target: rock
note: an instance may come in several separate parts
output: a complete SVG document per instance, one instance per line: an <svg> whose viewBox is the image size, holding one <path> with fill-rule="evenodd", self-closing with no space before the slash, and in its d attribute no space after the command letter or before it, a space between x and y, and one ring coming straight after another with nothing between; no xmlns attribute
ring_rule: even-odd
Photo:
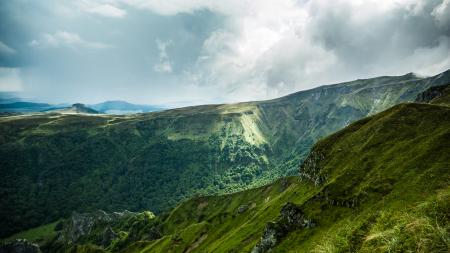
<svg viewBox="0 0 450 253"><path fill-rule="evenodd" d="M252 251L252 253L261 253L269 251L272 248L280 241L290 232L297 229L306 228L310 228L316 225L311 220L306 218L303 212L299 207L292 203L288 202L285 206L283 206L280 212L280 215L277 220L278 221L266 223L263 234L260 240L257 244Z"/></svg>
<svg viewBox="0 0 450 253"><path fill-rule="evenodd" d="M239 215L240 214L248 210L249 206L246 204L241 205L239 206L237 212L238 210Z"/></svg>
<svg viewBox="0 0 450 253"><path fill-rule="evenodd" d="M263 234L260 240L257 245L256 245L252 251L252 253L259 253L266 252L270 249L275 246L278 241L283 235L278 227L277 223L273 222L268 222L270 223L267 223L264 229Z"/></svg>
<svg viewBox="0 0 450 253"><path fill-rule="evenodd" d="M105 229L103 233L102 246L106 248L108 246L109 246L114 239L118 238L118 234L114 232L112 228L108 225Z"/></svg>
<svg viewBox="0 0 450 253"><path fill-rule="evenodd" d="M0 253L41 253L41 251L38 245L37 244L31 243L24 239L18 239L14 241L0 245Z"/></svg>
<svg viewBox="0 0 450 253"><path fill-rule="evenodd" d="M444 94L444 90L450 86L450 84L446 84L448 85L435 86L431 87L416 96L415 102L429 103L432 100L440 97Z"/></svg>
<svg viewBox="0 0 450 253"><path fill-rule="evenodd" d="M74 212L68 222L64 229L65 238L71 243L76 243L80 241L84 237L90 234L93 228L100 225L105 227L111 225L116 222L120 220L137 214L128 211L120 212L107 213L101 210L99 210L91 213L85 213L81 214Z"/></svg>
<svg viewBox="0 0 450 253"><path fill-rule="evenodd" d="M149 240L155 240L161 238L163 235L161 231L161 229L159 225L155 225L157 226L154 226L148 231L146 239Z"/></svg>
<svg viewBox="0 0 450 253"><path fill-rule="evenodd" d="M311 152L302 164L300 168L300 179L304 181L308 181L312 183L317 186L322 185L325 181L326 183L327 178L323 173L321 170L321 166L320 165L321 161L325 160L325 156L322 154L316 151L311 151Z"/></svg>
<svg viewBox="0 0 450 253"><path fill-rule="evenodd" d="M284 192L289 186L289 181L287 179L283 178L281 182L280 192Z"/></svg>
<svg viewBox="0 0 450 253"><path fill-rule="evenodd" d="M308 227L312 223L307 219L306 219L304 214L300 208L294 204L289 202L281 209L280 214L280 219L279 223L281 223L286 231L290 231L299 228Z"/></svg>

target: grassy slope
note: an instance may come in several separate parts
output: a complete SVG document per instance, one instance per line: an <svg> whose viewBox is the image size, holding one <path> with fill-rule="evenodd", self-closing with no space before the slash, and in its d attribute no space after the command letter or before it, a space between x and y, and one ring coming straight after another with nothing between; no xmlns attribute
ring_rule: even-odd
<svg viewBox="0 0 450 253"><path fill-rule="evenodd" d="M26 239L26 240L39 243L51 238L52 237L56 235L55 227L58 222L54 222L45 225L30 229L13 235L7 238L3 239L2 238L2 242L9 242L13 241L17 239Z"/></svg>
<svg viewBox="0 0 450 253"><path fill-rule="evenodd" d="M315 154L322 154L324 158L318 162L322 176L326 176L326 182L319 186L305 182L300 182L294 177L278 181L272 185L231 195L195 199L181 205L174 210L165 221L169 235L157 241L136 243L123 252L184 252L190 248L194 252L249 252L259 239L265 223L276 218L281 207L288 201L298 204L317 224L316 228L294 231L276 247L276 252L333 252L348 251L371 252L377 251L386 252L414 251L421 252L448 252L450 245L450 168L450 107L422 104L402 104L372 117L361 120L319 142L314 148ZM237 209L242 203L254 207L239 215ZM355 198L358 205L352 208L346 206ZM197 245L196 240L202 241Z"/></svg>
<svg viewBox="0 0 450 253"><path fill-rule="evenodd" d="M158 213L197 193L204 194L229 193L265 184L285 175L292 175L316 140L360 118L382 110L400 102L413 100L417 93L429 86L440 84L450 78L450 72L435 77L423 79L410 75L369 79L322 87L294 94L276 100L225 105L212 105L182 108L155 113L127 116L45 115L0 117L0 158L0 176L4 179L0 183L0 237L29 227L52 221L68 215L72 210L85 211L100 209L111 211L127 209L134 210L149 209Z"/></svg>

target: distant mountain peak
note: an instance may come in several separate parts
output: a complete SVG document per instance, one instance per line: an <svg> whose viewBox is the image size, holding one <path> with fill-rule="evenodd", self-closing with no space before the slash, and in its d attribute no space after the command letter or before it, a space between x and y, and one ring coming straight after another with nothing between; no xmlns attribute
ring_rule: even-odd
<svg viewBox="0 0 450 253"><path fill-rule="evenodd" d="M91 108L86 106L85 104L80 103L76 103L69 107L67 107L50 110L48 111L53 113L70 114L98 114L101 113Z"/></svg>
<svg viewBox="0 0 450 253"><path fill-rule="evenodd" d="M82 113L95 114L99 114L99 112L93 109L88 107L84 104L80 103L75 103L69 108L72 109L77 113Z"/></svg>
<svg viewBox="0 0 450 253"><path fill-rule="evenodd" d="M110 100L101 103L90 105L89 106L89 107L94 109L98 111L98 112L110 114L126 114L141 113L159 111L164 110L161 107L152 105L133 104L126 101L120 100Z"/></svg>

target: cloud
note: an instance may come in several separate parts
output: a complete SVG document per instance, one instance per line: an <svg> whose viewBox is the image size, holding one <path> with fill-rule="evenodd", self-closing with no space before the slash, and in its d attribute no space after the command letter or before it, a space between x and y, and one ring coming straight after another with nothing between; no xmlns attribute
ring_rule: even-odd
<svg viewBox="0 0 450 253"><path fill-rule="evenodd" d="M252 0L230 0L226 1L204 0L167 0L163 1L153 0L113 0L114 2L123 4L132 7L140 9L146 9L161 15L175 15L181 13L193 13L198 10L207 9L216 12L226 14L231 14L239 12L245 8L252 3Z"/></svg>
<svg viewBox="0 0 450 253"><path fill-rule="evenodd" d="M4 54L8 55L15 54L16 52L16 50L10 47L1 41L0 42L0 54Z"/></svg>
<svg viewBox="0 0 450 253"><path fill-rule="evenodd" d="M169 59L169 57L167 53L167 47L171 45L173 43L170 40L165 42L158 40L156 40L157 47L159 52L159 63L155 64L153 69L157 72L167 73L171 73L173 69L172 68L172 64Z"/></svg>
<svg viewBox="0 0 450 253"><path fill-rule="evenodd" d="M96 14L107 17L117 18L121 18L125 16L127 12L123 9L117 7L117 6L107 3L100 3L93 1L87 1L83 0L83 1L76 2L76 3L81 10L85 12Z"/></svg>
<svg viewBox="0 0 450 253"><path fill-rule="evenodd" d="M22 81L20 75L20 70L17 68L8 68L0 67L0 92L8 92L21 91L22 89Z"/></svg>
<svg viewBox="0 0 450 253"><path fill-rule="evenodd" d="M175 1L168 1L174 5L149 6L163 13L189 12L194 9L210 8L229 17L224 27L212 33L203 45L203 50L194 67L188 73L187 78L201 86L213 85L224 93L227 101L249 100L265 98L271 98L320 85L379 75L397 75L413 71L427 75L435 74L450 68L450 37L449 26L444 25L450 16L448 9L450 0L421 1L417 0L378 1L352 1L348 0L330 1L325 0L305 1L282 0L276 2L263 0L259 1L230 2L242 8L223 8L208 1L189 1L193 4L176 7Z"/></svg>
<svg viewBox="0 0 450 253"><path fill-rule="evenodd" d="M450 25L450 0L443 0L442 3L437 6L433 9L432 14L434 16L441 26L446 26Z"/></svg>
<svg viewBox="0 0 450 253"><path fill-rule="evenodd" d="M72 0L64 1L50 0L31 2L33 9L20 1L5 3L4 11L0 13L6 25L0 28L0 40L14 46L16 53L0 59L7 66L30 65L21 71L24 87L47 99L57 90L58 97L97 99L123 98L138 102L176 103L181 100L196 103L269 99L316 86L381 75L399 75L410 72L432 75L450 68L450 0L363 0L230 0L226 1L206 0ZM78 50L33 50L37 48L44 49L69 48ZM14 33L4 27L14 27ZM91 50L113 48L114 52L107 50Z"/></svg>
<svg viewBox="0 0 450 253"><path fill-rule="evenodd" d="M34 48L56 48L64 46L75 48L79 47L83 48L96 49L105 49L112 48L112 46L104 43L87 41L80 37L78 34L65 31L59 31L53 34L46 33L42 35L42 38L33 40L28 44Z"/></svg>

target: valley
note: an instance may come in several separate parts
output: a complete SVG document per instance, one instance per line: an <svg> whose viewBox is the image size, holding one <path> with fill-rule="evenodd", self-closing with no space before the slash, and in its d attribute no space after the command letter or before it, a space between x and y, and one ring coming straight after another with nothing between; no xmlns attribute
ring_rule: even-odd
<svg viewBox="0 0 450 253"><path fill-rule="evenodd" d="M449 155L450 149L450 108L448 102L450 87L447 85L426 103L409 103L397 105L387 110L355 122L318 142L298 169L299 176L286 177L262 187L225 195L196 197L184 202L169 212L156 216L150 212L134 213L107 213L100 211L82 214L74 213L71 218L60 222L51 234L41 233L40 242L44 251L55 252L266 252L354 252L409 252L445 252L449 250L450 220L450 170Z"/></svg>
<svg viewBox="0 0 450 253"><path fill-rule="evenodd" d="M239 248L264 252L265 247L283 247L275 243L260 242L261 249L254 249L265 223L277 218L281 207L292 201L302 210L312 210L307 217L316 224L323 214L313 208L323 205L354 207L360 198L370 198L369 202L362 212L371 205L378 205L381 197L392 192L396 181L402 182L401 171L409 168L401 161L391 161L398 171L391 176L385 176L383 171L394 169L383 163L393 160L392 154L403 152L405 143L395 140L409 131L398 131L403 122L392 123L393 128L384 125L399 118L405 118L409 125L424 124L426 134L435 134L441 138L447 138L448 111L444 101L442 106L409 104L394 106L399 103L415 100L419 93L428 88L448 82L450 74L446 72L435 77L418 78L410 74L398 77L381 77L322 87L297 93L274 100L223 105L210 105L182 108L153 113L129 115L62 114L56 112L0 117L1 138L0 153L5 159L1 160L2 186L1 211L3 236L38 225L53 222L74 212L95 212L100 209L109 212L128 210L135 212L150 210L158 216L144 216L144 224L161 224L158 240L152 245L145 243L150 252L185 251L184 246L172 250L171 233L184 233L192 239L201 238L199 245L208 245L206 252ZM419 156L427 162L438 165L429 167L433 175L445 174L446 159L446 142L438 138L435 143L424 144L424 148L411 153L406 159L412 159L415 155L432 149L445 159L439 162L428 155ZM130 237L130 222L125 222L127 228L113 227L124 232L119 249L130 247L129 252L133 252L131 242L145 237ZM354 131L359 140L342 138L342 145L330 141L345 133ZM243 211L242 219L234 220L238 209L248 209L252 217L258 217L254 221ZM207 237L201 237L210 226L215 227L220 224L226 225ZM399 145L399 150L386 149L382 140L390 140ZM280 180L272 186L268 184L279 178L298 174L301 163L301 182L295 177ZM316 167L324 157L329 157L332 167ZM372 171L360 175L355 170L366 166L378 168ZM311 148L317 140L348 125L345 129L318 142L310 153ZM435 129L423 122L435 122L440 119L444 125ZM253 236L242 237L244 220ZM325 168L340 168L344 158L349 164L358 163L341 169L329 171ZM338 210L351 211L340 208L330 208L330 218L337 214ZM349 147L355 152L368 148L369 153L351 154ZM189 226L194 226L199 234L191 234ZM334 149L317 153L321 146ZM230 231L226 241L221 231ZM336 185L335 178L348 185ZM234 227L243 228L242 232L233 232ZM367 127L366 132L360 134L362 125ZM331 200L323 195L336 194ZM169 211L179 203L194 198ZM180 210L179 218L170 220ZM375 113L395 106L379 115ZM337 220L320 221L334 224ZM372 178L372 174L382 176L378 179ZM381 138L378 134L392 134ZM446 185L442 182L431 187ZM183 245L191 247L193 241ZM435 196L431 191L427 197ZM285 237L289 231L281 233ZM211 196L226 194L221 197Z"/></svg>

